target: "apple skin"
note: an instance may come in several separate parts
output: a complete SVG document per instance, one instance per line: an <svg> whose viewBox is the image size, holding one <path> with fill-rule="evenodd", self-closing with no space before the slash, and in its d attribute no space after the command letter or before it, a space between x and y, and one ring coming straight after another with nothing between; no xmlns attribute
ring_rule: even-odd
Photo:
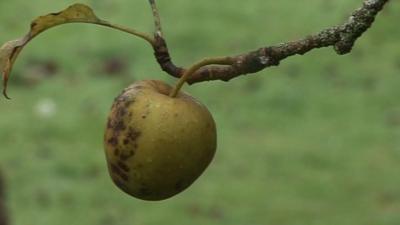
<svg viewBox="0 0 400 225"><path fill-rule="evenodd" d="M175 98L168 96L173 88L162 81L152 80L137 81L125 89L115 100L108 118L104 139L105 152L110 175L115 184L127 194L143 200L164 200L181 192L191 185L204 171L213 159L217 145L216 125L210 113L205 106L189 95L180 91Z"/></svg>

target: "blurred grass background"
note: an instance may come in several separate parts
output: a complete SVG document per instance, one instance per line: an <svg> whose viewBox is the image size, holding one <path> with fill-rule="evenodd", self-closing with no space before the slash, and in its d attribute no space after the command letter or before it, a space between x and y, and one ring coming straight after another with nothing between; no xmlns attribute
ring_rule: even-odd
<svg viewBox="0 0 400 225"><path fill-rule="evenodd" d="M219 143L216 158L201 178L185 192L169 200L161 202L144 202L129 197L114 187L107 173L103 154L102 139L105 119L114 97L131 82L141 79L161 79L173 84L173 79L161 72L147 44L126 34L90 25L67 25L49 30L33 41L23 52L17 62L10 81L9 93L13 101L0 100L0 166L6 177L8 200L13 225L39 224L44 225L154 225L158 224L307 225L398 225L400 221L400 56L399 1L391 1L378 17L372 29L360 38L351 54L339 57L330 48L313 51L305 56L291 57L278 67L270 68L255 75L243 76L227 83L215 81L184 88L209 107L218 125ZM213 0L191 1L182 0L160 1L159 7L165 32L174 61L181 65L187 65L206 56L233 55L280 42L297 39L326 27L342 23L354 9L360 6L362 0L287 0L275 1L253 0L245 1ZM33 2L18 0L1 0L0 5L0 43L26 34L31 20L37 16L61 10L75 1L37 0ZM144 31L152 31L151 14L146 0L81 0L93 7L99 17Z"/></svg>

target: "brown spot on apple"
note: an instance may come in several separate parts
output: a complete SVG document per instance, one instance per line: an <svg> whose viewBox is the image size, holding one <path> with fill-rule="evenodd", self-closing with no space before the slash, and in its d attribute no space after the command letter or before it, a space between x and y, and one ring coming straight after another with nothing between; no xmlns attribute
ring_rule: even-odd
<svg viewBox="0 0 400 225"><path fill-rule="evenodd" d="M129 179L127 174L122 171L119 167L113 164L110 164L111 169L112 173L117 175L122 179L127 182Z"/></svg>
<svg viewBox="0 0 400 225"><path fill-rule="evenodd" d="M126 126L124 122L125 121L118 121L113 128L116 132L126 130L127 127Z"/></svg>
<svg viewBox="0 0 400 225"><path fill-rule="evenodd" d="M115 156L119 156L120 152L121 151L117 148L115 148L114 153Z"/></svg>
<svg viewBox="0 0 400 225"><path fill-rule="evenodd" d="M121 159L119 160L126 161L132 157L134 156L134 151L132 150L127 153L121 153L119 157Z"/></svg>
<svg viewBox="0 0 400 225"><path fill-rule="evenodd" d="M141 132L138 131L131 127L130 127L127 134L127 139L128 137L131 141L135 142L137 138L141 135Z"/></svg>
<svg viewBox="0 0 400 225"><path fill-rule="evenodd" d="M128 140L130 139L124 139L123 141L124 145L128 145L130 141Z"/></svg>
<svg viewBox="0 0 400 225"><path fill-rule="evenodd" d="M126 172L129 172L130 170L130 169L124 162L120 161L118 161L118 166L123 170Z"/></svg>
<svg viewBox="0 0 400 225"><path fill-rule="evenodd" d="M118 144L118 139L115 137L111 137L111 138L107 140L109 141L107 141L110 145L115 146L119 145Z"/></svg>

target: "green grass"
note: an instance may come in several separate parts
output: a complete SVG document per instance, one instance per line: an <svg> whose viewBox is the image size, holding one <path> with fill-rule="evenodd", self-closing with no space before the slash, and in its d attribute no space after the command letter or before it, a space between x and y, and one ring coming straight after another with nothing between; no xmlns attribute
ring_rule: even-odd
<svg viewBox="0 0 400 225"><path fill-rule="evenodd" d="M8 204L14 225L40 224L45 225L156 225L160 224L305 225L397 225L400 220L400 82L400 30L398 26L400 3L392 0L371 29L359 41L351 54L339 58L330 48L317 50L306 55L293 57L285 61L278 67L270 68L255 75L243 76L228 83L215 81L184 88L210 107L218 126L219 144L215 160L201 178L182 194L164 202L146 202L130 198L113 186L106 170L102 142L105 119L114 97L128 84L139 79L160 79L173 83L173 79L161 72L152 55L152 50L142 41L128 35L89 25L69 25L50 30L33 41L20 56L11 77L9 91L13 101L0 100L0 164L7 181ZM360 5L361 0L326 1L322 0L243 1L213 0L191 1L180 0L176 1L158 1L164 27L174 61L185 66L205 56L233 55L264 46L298 38L342 22L352 10ZM31 20L36 16L63 9L74 1L38 0L34 2L16 0L0 2L0 43L24 35ZM147 31L153 28L147 1L118 0L114 1L87 0L81 2L91 4L101 18ZM101 67L110 58L122 58L128 65L119 73L110 76ZM57 72L52 77L41 79L37 67L50 61L57 66ZM38 113L38 107L46 102L56 108L55 114L46 117Z"/></svg>

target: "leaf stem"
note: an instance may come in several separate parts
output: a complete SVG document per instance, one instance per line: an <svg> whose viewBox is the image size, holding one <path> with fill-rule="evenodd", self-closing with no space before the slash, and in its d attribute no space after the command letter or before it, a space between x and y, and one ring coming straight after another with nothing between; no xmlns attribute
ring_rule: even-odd
<svg viewBox="0 0 400 225"><path fill-rule="evenodd" d="M146 33L135 30L121 25L115 24L110 23L106 21L101 21L97 23L95 23L95 24L111 28L128 33L141 38L145 40L153 46L155 45L155 41L153 37L150 35Z"/></svg>

